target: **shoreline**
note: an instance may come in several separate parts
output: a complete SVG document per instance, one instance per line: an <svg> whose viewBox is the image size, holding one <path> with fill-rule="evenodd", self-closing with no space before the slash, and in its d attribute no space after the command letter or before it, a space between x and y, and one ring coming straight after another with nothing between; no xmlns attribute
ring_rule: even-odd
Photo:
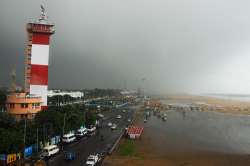
<svg viewBox="0 0 250 166"><path fill-rule="evenodd" d="M160 99L161 102L162 100L163 105L165 105L173 103L186 103L195 105L199 107L200 107L200 111L209 111L223 113L227 114L240 115L250 115L250 100L249 102L245 101L241 101L228 99L223 99L207 96L184 95L183 95L174 95L170 96L166 96Z"/></svg>
<svg viewBox="0 0 250 166"><path fill-rule="evenodd" d="M246 154L233 154L215 151L201 151L194 149L187 149L182 151L179 149L173 149L167 145L163 145L164 147L166 146L166 150L158 150L161 143L160 141L153 141L156 136L151 133L150 129L146 125L141 139L137 140L133 140L135 145L135 151L133 155L129 156L124 156L119 153L119 149L121 145L123 145L127 138L122 138L122 139L117 148L112 155L106 157L103 163L103 166L117 166L115 165L124 166L152 166L150 165L159 166L166 166L164 165L173 166L184 166L188 165L197 166L203 165L204 166L215 166L238 165L248 165L250 162L250 156ZM143 109L136 110L134 125L145 125L143 122ZM228 115L235 115L246 116L245 114L231 113L230 111ZM219 114L225 114L225 112L215 111L210 111ZM150 121L146 123L150 123Z"/></svg>

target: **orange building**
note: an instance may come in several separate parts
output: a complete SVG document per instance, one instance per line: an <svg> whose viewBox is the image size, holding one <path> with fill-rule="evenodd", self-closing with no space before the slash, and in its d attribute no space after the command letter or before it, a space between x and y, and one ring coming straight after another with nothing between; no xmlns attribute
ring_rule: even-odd
<svg viewBox="0 0 250 166"><path fill-rule="evenodd" d="M15 116L16 120L20 120L25 118L29 119L33 119L36 113L37 113L42 110L41 109L42 97L40 97L32 95L28 95L25 93L11 93L11 94L7 96L6 104L7 112Z"/></svg>

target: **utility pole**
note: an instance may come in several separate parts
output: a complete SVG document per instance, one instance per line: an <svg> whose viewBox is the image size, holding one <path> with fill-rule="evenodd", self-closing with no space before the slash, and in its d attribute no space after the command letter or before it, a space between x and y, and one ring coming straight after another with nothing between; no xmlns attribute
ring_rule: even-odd
<svg viewBox="0 0 250 166"><path fill-rule="evenodd" d="M24 123L25 121L24 128L24 136L23 140L24 144L24 150L25 148L26 144L25 146L26 142L26 117L25 119Z"/></svg>
<svg viewBox="0 0 250 166"><path fill-rule="evenodd" d="M37 136L37 141L36 139L37 144L36 149L38 154L38 146L39 148L38 143L39 143L38 138L38 127L37 129L37 134L36 132Z"/></svg>
<svg viewBox="0 0 250 166"><path fill-rule="evenodd" d="M66 121L65 123L66 119L66 113L64 113L64 117L63 128L63 132L62 136L64 136L65 129L65 125ZM63 144L61 148L63 151L64 147Z"/></svg>
<svg viewBox="0 0 250 166"><path fill-rule="evenodd" d="M45 124L43 124L43 142L45 145Z"/></svg>
<svg viewBox="0 0 250 166"><path fill-rule="evenodd" d="M65 128L65 123L66 117L66 113L64 113L64 117L63 130L63 134L64 136Z"/></svg>
<svg viewBox="0 0 250 166"><path fill-rule="evenodd" d="M144 84L146 80L146 78L144 77L141 79L142 83L142 88L143 100L145 99L145 84Z"/></svg>
<svg viewBox="0 0 250 166"><path fill-rule="evenodd" d="M86 110L83 110L84 114L83 118L84 124L85 126L86 122Z"/></svg>

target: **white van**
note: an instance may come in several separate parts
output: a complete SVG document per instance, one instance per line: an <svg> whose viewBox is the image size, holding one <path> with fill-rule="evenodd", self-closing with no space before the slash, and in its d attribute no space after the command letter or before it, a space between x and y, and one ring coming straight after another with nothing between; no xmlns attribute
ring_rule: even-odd
<svg viewBox="0 0 250 166"><path fill-rule="evenodd" d="M50 145L45 147L44 146L43 151L41 155L43 157L49 157L53 155L54 155L59 152L59 149L57 145Z"/></svg>
<svg viewBox="0 0 250 166"><path fill-rule="evenodd" d="M87 127L87 132L90 133L95 131L96 129L96 127L92 125L92 127L91 125L88 129Z"/></svg>
<svg viewBox="0 0 250 166"><path fill-rule="evenodd" d="M74 134L72 133L68 133L70 134L65 134L62 138L62 142L67 143L73 142L76 138Z"/></svg>
<svg viewBox="0 0 250 166"><path fill-rule="evenodd" d="M100 113L96 115L100 118L104 118L104 115Z"/></svg>
<svg viewBox="0 0 250 166"><path fill-rule="evenodd" d="M83 128L78 129L76 133L77 138L78 137L82 137L86 135L87 134L87 130L84 126Z"/></svg>

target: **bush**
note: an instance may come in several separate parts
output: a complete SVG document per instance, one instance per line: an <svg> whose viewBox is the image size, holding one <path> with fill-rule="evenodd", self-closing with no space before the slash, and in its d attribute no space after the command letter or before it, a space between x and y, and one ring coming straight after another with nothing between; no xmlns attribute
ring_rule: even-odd
<svg viewBox="0 0 250 166"><path fill-rule="evenodd" d="M135 154L135 145L134 141L126 139L123 143L119 146L118 153L123 156L134 156Z"/></svg>

